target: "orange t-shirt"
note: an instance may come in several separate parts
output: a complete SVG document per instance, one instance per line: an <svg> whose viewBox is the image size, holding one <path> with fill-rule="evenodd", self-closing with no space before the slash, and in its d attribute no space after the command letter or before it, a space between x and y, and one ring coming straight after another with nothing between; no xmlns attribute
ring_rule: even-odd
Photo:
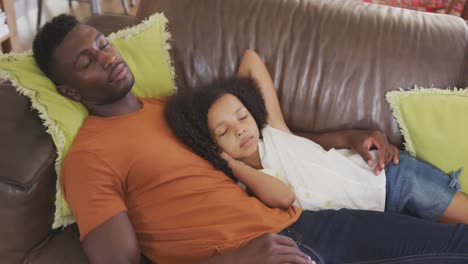
<svg viewBox="0 0 468 264"><path fill-rule="evenodd" d="M214 168L210 163L193 153L172 134L164 118L164 102L156 99L140 99L144 107L137 112L126 115L106 118L91 116L86 119L65 159L61 177L63 191L77 221L81 240L92 230L117 214L126 211L136 233L142 253L156 263L191 263L243 245L251 239L267 232L278 232L292 224L299 218L301 210L293 207L287 210L269 208L254 197L250 197L228 177Z"/></svg>

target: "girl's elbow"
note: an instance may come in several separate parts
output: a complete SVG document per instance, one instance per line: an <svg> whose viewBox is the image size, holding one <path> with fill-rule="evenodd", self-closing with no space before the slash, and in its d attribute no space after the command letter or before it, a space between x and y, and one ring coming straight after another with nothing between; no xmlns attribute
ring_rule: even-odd
<svg viewBox="0 0 468 264"><path fill-rule="evenodd" d="M280 207L282 209L288 209L294 202L296 198L294 192L289 192L280 202L279 208Z"/></svg>

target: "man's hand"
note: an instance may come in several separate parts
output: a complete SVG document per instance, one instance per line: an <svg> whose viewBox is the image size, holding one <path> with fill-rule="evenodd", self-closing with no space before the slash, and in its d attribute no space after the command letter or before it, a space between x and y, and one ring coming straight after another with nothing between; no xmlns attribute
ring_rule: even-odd
<svg viewBox="0 0 468 264"><path fill-rule="evenodd" d="M311 260L309 256L302 252L291 238L276 234L265 234L254 239L247 244L242 252L240 252L240 259L251 259L253 262L247 262L256 264L263 263L273 264L280 263L306 263L310 264L315 262ZM242 263L248 263L243 261L242 261Z"/></svg>
<svg viewBox="0 0 468 264"><path fill-rule="evenodd" d="M311 260L309 256L302 252L291 238L281 235L268 233L251 240L251 241L242 247L230 252L203 262L203 264L213 263L233 263L256 264L315 264L315 262Z"/></svg>
<svg viewBox="0 0 468 264"><path fill-rule="evenodd" d="M386 167L392 160L394 164L399 164L399 153L397 148L389 143L385 134L377 130L354 130L349 136L349 144L351 149L361 155L364 160L365 160L369 167L375 166L374 170L374 174L378 175L380 171ZM377 149L379 152L378 164L375 165L376 162L368 150L374 149L373 148Z"/></svg>

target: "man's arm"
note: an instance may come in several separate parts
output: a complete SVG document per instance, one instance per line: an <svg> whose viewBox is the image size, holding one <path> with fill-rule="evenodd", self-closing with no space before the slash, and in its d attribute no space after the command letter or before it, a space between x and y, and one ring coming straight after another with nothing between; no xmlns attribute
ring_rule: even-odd
<svg viewBox="0 0 468 264"><path fill-rule="evenodd" d="M82 243L85 253L88 257L91 264L105 264L109 263L118 264L140 264L140 252L135 233L126 213L124 212L113 217L93 230L83 239ZM213 257L202 262L199 264L235 264L239 263L252 264L264 263L279 264L283 263L300 264L311 264L315 263L299 249L294 241L287 237L275 234L265 234L252 240L245 245L239 248L222 255Z"/></svg>
<svg viewBox="0 0 468 264"><path fill-rule="evenodd" d="M135 232L125 211L116 215L94 229L85 236L82 242L83 248L91 264L105 264L109 263L118 264L140 264L140 251Z"/></svg>

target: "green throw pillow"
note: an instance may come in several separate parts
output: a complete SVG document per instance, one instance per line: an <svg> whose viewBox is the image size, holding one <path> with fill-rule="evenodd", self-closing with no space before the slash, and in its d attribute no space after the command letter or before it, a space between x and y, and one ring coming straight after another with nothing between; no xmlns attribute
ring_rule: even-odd
<svg viewBox="0 0 468 264"><path fill-rule="evenodd" d="M427 89L421 88L415 88L414 90L406 91L393 91L386 94L386 98L400 127L406 142L405 145L407 151L414 156L427 161L435 165L448 174L454 173L461 168L465 168L459 177L459 182L462 189L466 194L468 191L468 89L462 89L446 90L431 88Z"/></svg>
<svg viewBox="0 0 468 264"><path fill-rule="evenodd" d="M47 131L51 135L57 149L58 156L55 165L57 175L60 175L62 161L72 143L74 138L87 115L87 110L80 104L61 96L56 90L54 85L40 70L33 59L32 50L21 54L0 54L0 78L9 79L16 88L18 92L30 98L33 108L37 109ZM164 15L156 13L138 25L111 34L107 37L118 49L134 75L135 84L132 90L134 94L140 97L158 97L170 95L175 91L174 73L169 54L170 47L168 43L170 35L166 30L167 19ZM53 229L75 222L70 210L63 197L60 187L60 176L57 180L56 207Z"/></svg>

